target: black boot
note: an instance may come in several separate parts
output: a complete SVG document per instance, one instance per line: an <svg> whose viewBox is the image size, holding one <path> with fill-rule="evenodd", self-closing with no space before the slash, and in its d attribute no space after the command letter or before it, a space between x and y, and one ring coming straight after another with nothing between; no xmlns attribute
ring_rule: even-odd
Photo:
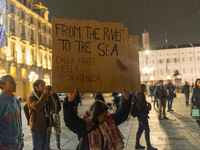
<svg viewBox="0 0 200 150"><path fill-rule="evenodd" d="M155 148L150 145L148 145L147 148L147 150L157 150L157 148Z"/></svg>
<svg viewBox="0 0 200 150"><path fill-rule="evenodd" d="M145 146L141 146L140 144L136 144L135 147L135 149L145 149Z"/></svg>

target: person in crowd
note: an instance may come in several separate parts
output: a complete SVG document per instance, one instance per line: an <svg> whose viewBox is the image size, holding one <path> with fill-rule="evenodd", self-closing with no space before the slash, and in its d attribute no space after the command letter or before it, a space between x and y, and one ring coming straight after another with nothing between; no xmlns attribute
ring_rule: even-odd
<svg viewBox="0 0 200 150"><path fill-rule="evenodd" d="M152 95L154 95L154 101L153 106L155 110L155 103L156 105L158 110L159 107L157 98L155 94ZM153 88L153 93L155 92L156 84L157 83L154 83Z"/></svg>
<svg viewBox="0 0 200 150"><path fill-rule="evenodd" d="M105 100L102 94L103 93L98 93L97 95L96 93L95 100L102 100L100 101L105 102Z"/></svg>
<svg viewBox="0 0 200 150"><path fill-rule="evenodd" d="M185 97L185 102L187 107L189 104L189 98L190 90L190 86L189 86L187 81L185 81L185 85L183 86L182 93L184 93Z"/></svg>
<svg viewBox="0 0 200 150"><path fill-rule="evenodd" d="M9 149L16 150L22 150L24 145L23 135L22 130L21 108L20 102L19 101L13 94L13 92L16 92L16 83L14 79L11 75L4 75L0 77L0 87L2 91L0 95L0 150L11 150Z"/></svg>
<svg viewBox="0 0 200 150"><path fill-rule="evenodd" d="M60 130L61 130L59 125L57 126L56 127L57 123L54 122L54 120L52 120L52 124L54 125L55 136L57 148L57 150L61 150L60 135ZM61 105L58 95L56 93L52 93L53 99L55 100L56 106L56 111L51 113L56 113L54 114L59 115L59 113L61 109ZM52 129L52 127L49 131L48 129L46 148L48 150L50 150L50 140ZM52 91L52 87L50 86L46 86L48 87L50 91ZM51 118L53 118L53 114L50 115L52 115ZM55 119L56 122L56 119L60 119L61 118L57 118ZM59 121L60 123L60 120Z"/></svg>
<svg viewBox="0 0 200 150"><path fill-rule="evenodd" d="M68 100L65 101L63 105L64 111L64 120L67 127L78 135L80 140L79 144L77 148L81 149L82 150L95 150L99 149L100 150L104 149L109 150L123 150L124 148L123 136L117 126L124 122L128 117L130 110L131 98L128 93L126 93L122 88L122 93L123 97L121 101L121 105L119 110L116 113L112 114L108 114L108 111L109 107L103 101L99 100L94 101L90 106L88 110L84 113L83 118L79 118L75 112L73 108L74 108L74 100L78 91L75 88L74 92L69 95Z"/></svg>
<svg viewBox="0 0 200 150"><path fill-rule="evenodd" d="M31 133L32 131L33 150L46 150L46 145L48 138L48 130L50 130L52 125L51 116L51 112L55 112L56 110L56 105L55 101L52 96L51 90L47 87L45 87L45 83L43 80L39 79L33 83L33 87L32 94L28 99L28 105L30 117L29 121L30 127Z"/></svg>
<svg viewBox="0 0 200 150"><path fill-rule="evenodd" d="M144 130L145 130L145 138L147 146L147 150L157 150L157 148L152 147L151 143L150 142L150 132L148 120L149 116L148 117L149 111L147 106L148 102L146 100L145 94L143 93L145 93L147 89L146 90L146 86L145 84L141 84L141 93L139 93L140 97L139 95L138 102L138 112L139 112L137 117L138 119L139 124L138 129L136 136L136 142L135 149L145 149L145 147L140 145L140 138Z"/></svg>
<svg viewBox="0 0 200 150"><path fill-rule="evenodd" d="M156 96L158 100L159 105L158 118L159 120L166 119L170 119L166 117L166 111L165 113L166 106L167 96L167 92L163 84L163 80L160 80L159 83L158 87L157 85L155 90L154 93ZM161 118L161 109L163 109L163 118Z"/></svg>
<svg viewBox="0 0 200 150"><path fill-rule="evenodd" d="M169 83L167 84L166 84L165 88L166 88L168 96L168 112L171 111L173 111L172 106L174 95L175 94L174 91L176 87L175 88L175 84L174 86L171 80L166 81Z"/></svg>
<svg viewBox="0 0 200 150"><path fill-rule="evenodd" d="M198 78L197 80L196 78L195 84L195 88L193 90L191 100L193 106L191 107L194 109L200 109L200 78ZM196 120L199 126L199 137L200 135L200 120Z"/></svg>
<svg viewBox="0 0 200 150"><path fill-rule="evenodd" d="M151 101L153 101L154 91L154 89L152 83L149 87L150 97L151 95Z"/></svg>

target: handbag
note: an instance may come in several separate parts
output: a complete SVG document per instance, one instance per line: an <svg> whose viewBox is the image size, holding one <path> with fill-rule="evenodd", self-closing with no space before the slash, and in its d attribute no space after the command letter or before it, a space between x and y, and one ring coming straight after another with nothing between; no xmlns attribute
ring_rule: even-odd
<svg viewBox="0 0 200 150"><path fill-rule="evenodd" d="M147 102L147 107L148 111L150 111L152 107L151 105L152 104Z"/></svg>
<svg viewBox="0 0 200 150"><path fill-rule="evenodd" d="M200 109L193 109L193 107L191 107L191 115L193 119L200 120Z"/></svg>
<svg viewBox="0 0 200 150"><path fill-rule="evenodd" d="M172 93L172 97L175 98L177 96L176 93Z"/></svg>
<svg viewBox="0 0 200 150"><path fill-rule="evenodd" d="M60 118L60 115L55 113L53 113L53 124L54 132L58 134L62 133L61 132Z"/></svg>

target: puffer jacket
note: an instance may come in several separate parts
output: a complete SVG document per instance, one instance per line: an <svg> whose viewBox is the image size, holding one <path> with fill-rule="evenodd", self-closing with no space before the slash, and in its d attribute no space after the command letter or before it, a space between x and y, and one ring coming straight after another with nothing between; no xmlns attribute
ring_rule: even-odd
<svg viewBox="0 0 200 150"><path fill-rule="evenodd" d="M200 88L194 88L193 91L191 99L192 104L198 108L199 110L200 108Z"/></svg>
<svg viewBox="0 0 200 150"><path fill-rule="evenodd" d="M33 95L30 96L28 100L28 105L30 117L29 123L31 132L32 131L46 131L49 125L51 126L52 121L51 120L51 116L49 113L48 120L46 116L45 118L44 105L47 99L48 98L49 100L50 107L51 111L56 111L56 105L55 101L52 96L47 97L49 96L45 93L43 93L39 99L39 100Z"/></svg>

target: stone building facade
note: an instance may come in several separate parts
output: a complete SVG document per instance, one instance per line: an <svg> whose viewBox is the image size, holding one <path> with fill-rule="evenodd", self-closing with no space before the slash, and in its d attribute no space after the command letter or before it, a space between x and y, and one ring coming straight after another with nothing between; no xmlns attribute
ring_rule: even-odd
<svg viewBox="0 0 200 150"><path fill-rule="evenodd" d="M141 82L146 83L151 83L156 82L161 79L165 81L169 78L173 80L175 79L173 75L174 75L174 71L176 71L177 70L180 75L176 76L176 78L181 79L181 85L183 85L185 81L189 81L190 85L195 82L196 78L200 78L200 47L198 46L191 45L187 47L181 47L166 49L150 50L147 54L146 51L140 51L139 54L140 67L141 77ZM152 67L155 69L151 72L146 74L141 69L145 67Z"/></svg>
<svg viewBox="0 0 200 150"><path fill-rule="evenodd" d="M21 97L25 102L30 95L32 90L32 86L33 82L37 79L42 79L46 81L46 84L51 85L52 63L52 26L48 19L49 10L45 7L39 2L32 0L0 0L0 27L5 26L6 33L7 37L7 46L2 47L0 50L0 75L9 74L13 76L17 84L17 89L15 95L17 97Z"/></svg>

